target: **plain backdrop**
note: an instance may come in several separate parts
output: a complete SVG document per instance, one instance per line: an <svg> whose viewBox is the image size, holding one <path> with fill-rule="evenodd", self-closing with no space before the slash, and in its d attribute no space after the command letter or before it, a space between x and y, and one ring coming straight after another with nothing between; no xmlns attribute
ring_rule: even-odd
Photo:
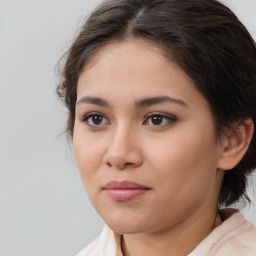
<svg viewBox="0 0 256 256"><path fill-rule="evenodd" d="M57 82L55 67L58 60L70 44L71 40L87 15L101 1L91 0L0 0L0 256L73 256L100 233L103 223L88 201L78 174L71 147L67 143L66 138L62 133L65 125L66 111L55 94L55 89ZM256 0L227 0L226 2L242 20L252 34L256 39ZM255 193L255 177L249 192L253 200L253 205L243 210L245 216L256 224Z"/></svg>

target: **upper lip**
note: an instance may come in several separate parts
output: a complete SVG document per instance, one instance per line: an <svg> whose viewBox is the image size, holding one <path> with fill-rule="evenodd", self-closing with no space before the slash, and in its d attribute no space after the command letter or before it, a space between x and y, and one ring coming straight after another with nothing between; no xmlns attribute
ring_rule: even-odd
<svg viewBox="0 0 256 256"><path fill-rule="evenodd" d="M113 180L109 182L104 186L104 189L149 189L149 187L144 186L131 181L125 181L127 180L121 181Z"/></svg>

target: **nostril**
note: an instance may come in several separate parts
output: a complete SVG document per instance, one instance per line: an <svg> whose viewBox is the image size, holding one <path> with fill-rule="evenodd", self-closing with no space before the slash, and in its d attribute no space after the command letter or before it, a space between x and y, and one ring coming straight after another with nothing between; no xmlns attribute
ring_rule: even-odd
<svg viewBox="0 0 256 256"><path fill-rule="evenodd" d="M135 165L133 163L127 162L129 163L124 163L123 165L123 169L125 167L129 167ZM104 163L109 167L112 167L112 164L109 162Z"/></svg>
<svg viewBox="0 0 256 256"><path fill-rule="evenodd" d="M128 152L128 150L123 152L115 150L112 149L107 152L106 153L103 158L102 160L104 165L109 168L113 168L114 167L120 170L133 168L138 166L141 165L142 161L142 157L139 151L133 149Z"/></svg>
<svg viewBox="0 0 256 256"><path fill-rule="evenodd" d="M133 165L133 163L128 163L130 162L124 164L126 165L124 166L128 167Z"/></svg>
<svg viewBox="0 0 256 256"><path fill-rule="evenodd" d="M111 163L107 162L105 163L108 167L112 167Z"/></svg>

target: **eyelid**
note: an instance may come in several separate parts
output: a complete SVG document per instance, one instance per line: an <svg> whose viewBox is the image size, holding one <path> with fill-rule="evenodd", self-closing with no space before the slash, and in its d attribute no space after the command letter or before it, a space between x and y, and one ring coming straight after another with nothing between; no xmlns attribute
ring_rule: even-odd
<svg viewBox="0 0 256 256"><path fill-rule="evenodd" d="M90 112L84 115L80 118L79 118L81 122L86 123L84 124L91 128L98 129L102 128L104 126L108 125L110 122L108 118L103 114L101 112L97 112L93 111L95 112ZM89 118L94 116L96 115L101 116L107 120L108 122L108 124L94 125L89 124L88 121Z"/></svg>
<svg viewBox="0 0 256 256"><path fill-rule="evenodd" d="M90 117L94 115L101 115L105 117L102 113L98 112L87 112L89 113L82 115L79 119L81 120L79 121L84 121Z"/></svg>
<svg viewBox="0 0 256 256"><path fill-rule="evenodd" d="M147 114L145 117L145 121L143 123L144 125L146 121L150 118L154 116L160 116L165 119L167 119L170 123L166 125L167 124L163 125L150 125L153 126L155 128L161 128L166 127L170 125L174 122L178 120L177 119L175 116L168 114L160 112L154 112Z"/></svg>
<svg viewBox="0 0 256 256"><path fill-rule="evenodd" d="M161 112L152 112L148 114L144 117L147 118L152 116L156 116L158 115L164 117L168 119L175 120L177 120L177 118L173 115Z"/></svg>

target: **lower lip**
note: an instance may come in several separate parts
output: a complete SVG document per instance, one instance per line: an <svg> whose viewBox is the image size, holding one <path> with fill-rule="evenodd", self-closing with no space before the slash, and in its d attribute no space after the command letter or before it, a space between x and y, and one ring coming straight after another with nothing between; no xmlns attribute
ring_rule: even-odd
<svg viewBox="0 0 256 256"><path fill-rule="evenodd" d="M105 190L106 192L109 197L116 201L122 202L129 201L137 197L142 195L148 191L148 189L128 189L123 188L125 189L107 189Z"/></svg>

